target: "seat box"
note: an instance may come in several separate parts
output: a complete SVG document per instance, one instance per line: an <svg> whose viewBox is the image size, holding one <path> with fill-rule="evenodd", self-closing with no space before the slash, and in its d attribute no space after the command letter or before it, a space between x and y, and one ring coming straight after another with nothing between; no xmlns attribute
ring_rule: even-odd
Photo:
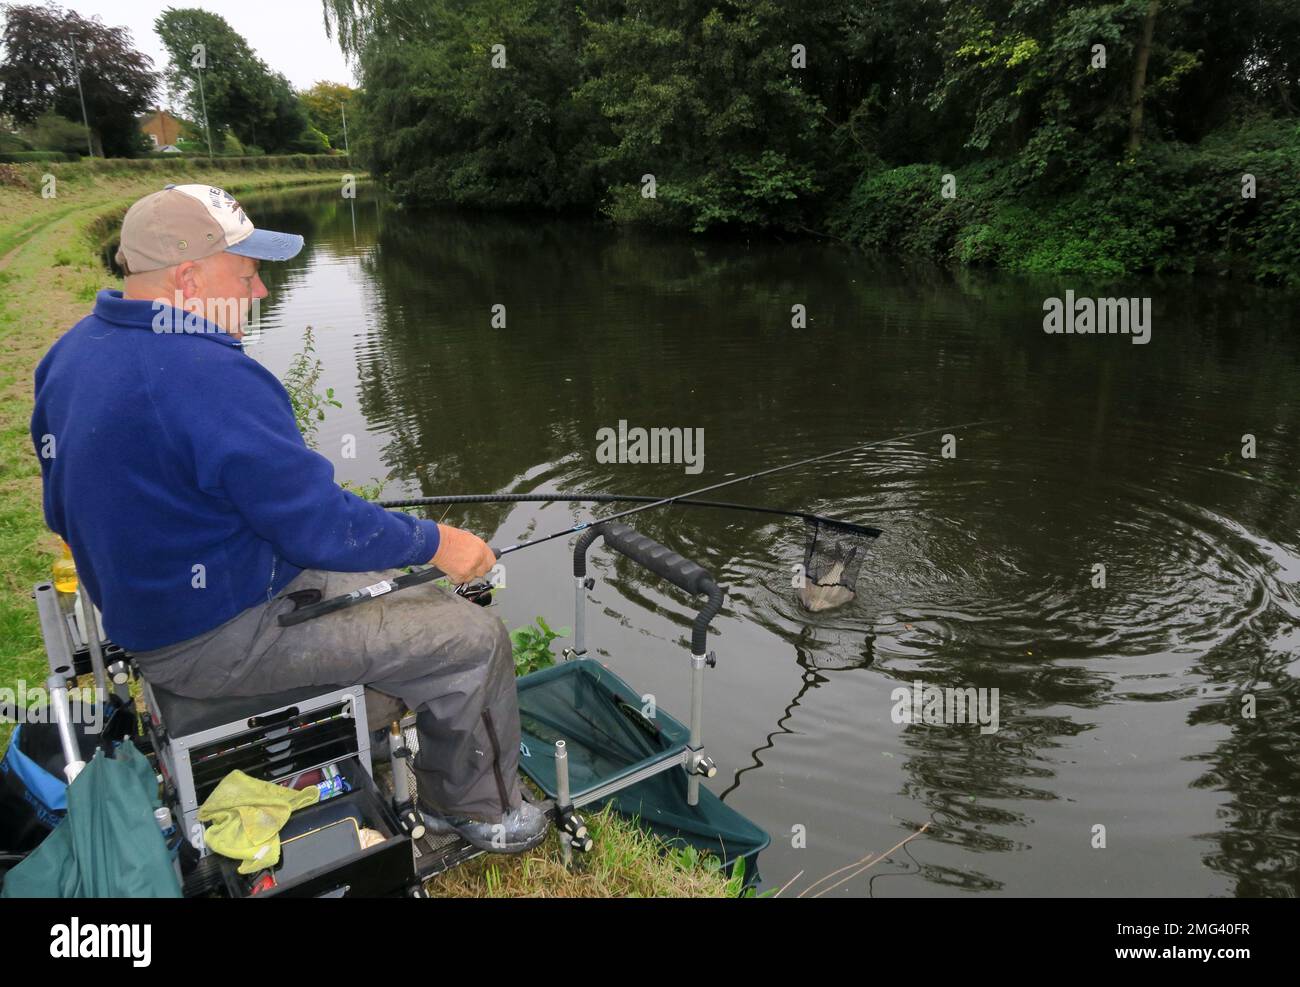
<svg viewBox="0 0 1300 987"><path fill-rule="evenodd" d="M339 816L355 815L361 824L382 834L386 840L373 846L344 852L316 862L320 845L313 847L303 842L309 837L281 840L281 861L273 873L293 873L292 877L251 897L377 897L404 896L419 886L410 839L402 833L370 775L353 757L337 763L341 773L353 790L294 812L283 832L321 832L320 826L340 826ZM257 875L240 875L237 860L221 857L221 867L228 893L233 897L250 897L250 889ZM310 866L304 867L297 854L308 855Z"/></svg>

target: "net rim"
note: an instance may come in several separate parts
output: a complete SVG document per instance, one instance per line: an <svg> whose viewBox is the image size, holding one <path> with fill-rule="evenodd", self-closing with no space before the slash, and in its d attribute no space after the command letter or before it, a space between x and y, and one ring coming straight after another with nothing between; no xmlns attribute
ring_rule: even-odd
<svg viewBox="0 0 1300 987"><path fill-rule="evenodd" d="M883 533L882 529L830 518L819 515L808 514L803 516L806 523L813 528L825 528L835 531L869 537L873 539L877 538Z"/></svg>

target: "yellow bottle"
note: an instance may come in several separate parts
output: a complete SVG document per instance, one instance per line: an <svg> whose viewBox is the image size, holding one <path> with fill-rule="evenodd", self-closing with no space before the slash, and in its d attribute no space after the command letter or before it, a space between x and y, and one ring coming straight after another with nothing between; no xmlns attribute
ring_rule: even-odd
<svg viewBox="0 0 1300 987"><path fill-rule="evenodd" d="M63 593L75 593L78 588L78 579L76 570L69 546L65 542L61 542L62 546L61 556L54 563L52 568L53 582L56 590Z"/></svg>

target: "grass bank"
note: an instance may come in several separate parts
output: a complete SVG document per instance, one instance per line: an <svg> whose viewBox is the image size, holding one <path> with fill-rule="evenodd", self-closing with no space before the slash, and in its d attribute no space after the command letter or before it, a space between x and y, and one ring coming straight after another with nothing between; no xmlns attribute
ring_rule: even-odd
<svg viewBox="0 0 1300 987"><path fill-rule="evenodd" d="M576 855L570 868L563 864L557 836L552 832L546 842L532 852L516 855L483 855L426 883L426 891L434 897L509 898L528 897L560 898L583 897L618 898L667 897L716 898L736 897L740 892L744 876L739 872L730 882L689 849L664 850L658 840L607 809L594 813L582 812L595 845L587 854Z"/></svg>
<svg viewBox="0 0 1300 987"><path fill-rule="evenodd" d="M0 165L0 385L0 687L44 682L47 665L30 591L33 584L48 577L59 541L44 526L39 468L28 433L32 404L32 375L40 358L59 335L86 314L98 289L114 286L101 261L101 249L133 200L172 181L213 183L237 194L304 185L337 184L340 175L316 166L264 170L259 157L248 167L197 169L191 161L169 172L169 161L114 163ZM511 857L484 857L431 883L431 894L454 897L525 896L561 897L618 896L726 897L736 894L739 886L689 852L669 851L630 822L602 813L589 821L597 846L569 869L563 865L555 836L532 853ZM0 721L0 752L7 745L12 726ZM48 174L55 176L55 196L40 195Z"/></svg>

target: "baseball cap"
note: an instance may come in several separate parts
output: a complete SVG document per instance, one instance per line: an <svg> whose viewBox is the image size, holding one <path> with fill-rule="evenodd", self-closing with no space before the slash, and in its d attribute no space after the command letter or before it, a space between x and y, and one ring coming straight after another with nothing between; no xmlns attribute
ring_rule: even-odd
<svg viewBox="0 0 1300 987"><path fill-rule="evenodd" d="M256 259L274 261L290 259L300 251L304 241L301 235L257 229L234 197L222 189L200 184L170 185L162 190L143 197L132 205L123 220L117 262L132 273L141 273L173 266L187 260L196 260L224 251Z"/></svg>

